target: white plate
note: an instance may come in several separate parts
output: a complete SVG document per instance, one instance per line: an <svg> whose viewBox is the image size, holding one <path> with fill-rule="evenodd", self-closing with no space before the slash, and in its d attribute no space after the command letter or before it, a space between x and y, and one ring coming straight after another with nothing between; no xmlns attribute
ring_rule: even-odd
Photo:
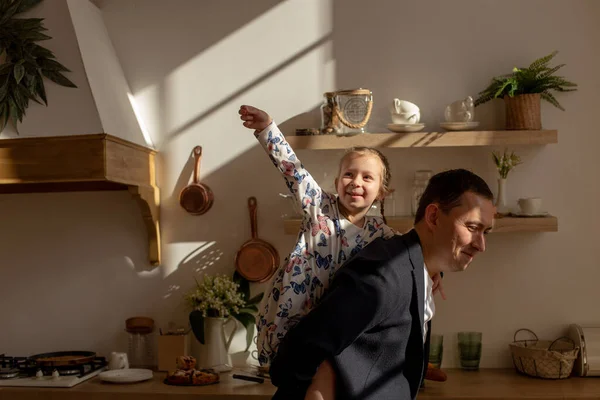
<svg viewBox="0 0 600 400"><path fill-rule="evenodd" d="M518 211L510 213L517 217L545 217L549 215L549 213L547 212L542 212L535 214L526 214Z"/></svg>
<svg viewBox="0 0 600 400"><path fill-rule="evenodd" d="M441 122L440 125L443 129L455 131L465 130L469 130L475 128L479 126L479 122L471 121L473 122Z"/></svg>
<svg viewBox="0 0 600 400"><path fill-rule="evenodd" d="M128 383L139 382L147 380L152 379L153 375L152 371L148 369L121 369L117 370L111 370L103 372L98 375L100 379L107 382L118 383Z"/></svg>
<svg viewBox="0 0 600 400"><path fill-rule="evenodd" d="M394 124L392 123L387 125L388 129L394 132L416 132L422 130L425 126L426 125L422 123L410 124Z"/></svg>

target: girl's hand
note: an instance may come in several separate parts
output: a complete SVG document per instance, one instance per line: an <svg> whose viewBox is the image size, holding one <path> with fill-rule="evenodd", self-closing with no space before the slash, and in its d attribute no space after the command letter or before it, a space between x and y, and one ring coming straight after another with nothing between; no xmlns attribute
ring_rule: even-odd
<svg viewBox="0 0 600 400"><path fill-rule="evenodd" d="M272 118L265 112L261 110L251 106L246 105L242 105L239 111L240 119L244 121L243 124L245 127L259 131L261 131L267 127L272 121Z"/></svg>
<svg viewBox="0 0 600 400"><path fill-rule="evenodd" d="M438 290L443 300L446 300L446 297L443 288L441 275L439 273L432 277L433 282L432 293L434 296Z"/></svg>

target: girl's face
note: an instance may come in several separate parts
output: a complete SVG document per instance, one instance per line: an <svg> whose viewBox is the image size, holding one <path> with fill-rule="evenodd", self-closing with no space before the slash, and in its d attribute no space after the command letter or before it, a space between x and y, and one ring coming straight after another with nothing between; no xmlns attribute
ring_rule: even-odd
<svg viewBox="0 0 600 400"><path fill-rule="evenodd" d="M383 165L380 159L376 156L368 154L351 154L344 159L340 167L340 173L335 183L340 202L346 210L349 215L363 214L367 212L373 203L375 201L380 199L382 191L382 181Z"/></svg>

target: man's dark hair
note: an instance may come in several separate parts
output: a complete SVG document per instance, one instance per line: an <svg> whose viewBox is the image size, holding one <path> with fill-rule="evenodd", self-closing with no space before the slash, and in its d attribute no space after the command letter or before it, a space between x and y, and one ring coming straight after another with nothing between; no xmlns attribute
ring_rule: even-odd
<svg viewBox="0 0 600 400"><path fill-rule="evenodd" d="M438 173L431 178L423 194L420 199L414 222L415 224L424 218L426 207L430 204L437 203L442 211L448 213L451 209L460 205L461 196L466 192L471 192L493 202L493 195L489 187L483 179L477 175L465 169L454 169Z"/></svg>

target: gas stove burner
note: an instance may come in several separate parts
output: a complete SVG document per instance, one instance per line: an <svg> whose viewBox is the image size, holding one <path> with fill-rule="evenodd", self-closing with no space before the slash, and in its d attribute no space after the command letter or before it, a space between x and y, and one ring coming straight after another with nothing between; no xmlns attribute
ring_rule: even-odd
<svg viewBox="0 0 600 400"><path fill-rule="evenodd" d="M11 379L16 378L19 374L19 369L9 368L0 368L0 379Z"/></svg>
<svg viewBox="0 0 600 400"><path fill-rule="evenodd" d="M64 370L62 369L58 370L58 371L61 376L72 375L78 375L82 373L82 371L78 369L66 369Z"/></svg>

